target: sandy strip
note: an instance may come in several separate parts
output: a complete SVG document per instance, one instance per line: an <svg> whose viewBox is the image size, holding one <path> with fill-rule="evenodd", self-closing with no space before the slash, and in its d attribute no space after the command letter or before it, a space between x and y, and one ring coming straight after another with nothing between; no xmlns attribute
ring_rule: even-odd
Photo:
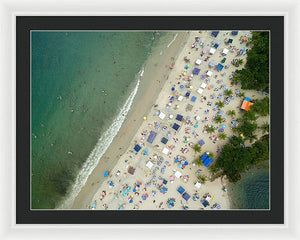
<svg viewBox="0 0 300 240"><path fill-rule="evenodd" d="M137 127L141 125L143 121L143 116L147 115L153 104L153 99L156 99L164 85L169 74L170 70L169 66L178 56L184 46L189 34L183 32L178 34L175 41L167 48L167 42L166 47L162 54L156 49L147 60L144 67L144 72L139 89L131 109L119 132L108 149L99 162L97 166L89 177L85 185L73 203L72 209L85 209L89 206L92 199L97 190L99 189L104 179L103 175L106 170L112 170L120 158L128 148L132 139L135 136Z"/></svg>
<svg viewBox="0 0 300 240"><path fill-rule="evenodd" d="M195 159L205 152L213 152L216 158L219 153L218 149L229 140L213 140L219 135L218 131L211 135L204 132L204 127L211 124L220 128L225 124L224 132L229 136L233 135L230 126L232 120L240 117L242 113L239 109L243 100L236 95L222 110L227 120L220 124L213 123L212 119L219 112L213 110L220 94L227 88L241 91L240 86L231 87L229 75L237 69L231 63L232 59L236 57L236 52L229 52L223 65L230 65L219 72L215 69L208 66L209 61L213 60L218 64L223 59L222 52L224 48L230 49L235 48L240 49L246 45L239 41L240 36L250 32L239 32L238 36L231 36L229 31L220 32L217 38L212 37L210 31L204 32L195 32L190 33L187 43L176 60L173 71L168 70L169 60L165 62L165 66L160 66L162 71L153 71L153 80L156 84L151 83L144 96L147 100L141 102L141 106L136 106L124 126L126 126L120 133L97 168L75 203L73 208L82 209L91 208L92 204L96 205L96 209L102 210L107 209L144 209L155 210L168 209L177 210L185 208L198 210L211 208L230 209L230 203L228 195L222 188L228 183L220 178L213 181L209 180L198 189L194 186L198 172L210 178L209 170L204 166L199 167L192 164ZM189 83L188 78L195 66L196 59L202 59L200 75L194 76ZM202 139L205 143L200 154L195 154L189 143L195 144ZM182 186L191 197L187 202L176 190ZM258 91L244 91L248 97L257 99L263 97ZM174 160L178 155L186 159L188 165L182 168ZM186 76L180 76L187 64L183 59L186 55L191 61ZM220 45L213 56L208 53L212 44L216 43L219 39ZM155 131L157 135L152 145L147 142L150 131ZM195 36L205 43L197 49L191 47L195 41ZM188 115L191 121L175 121L176 114L181 114L185 119ZM132 149L138 143L142 146L142 150L135 154ZM110 176L102 183L104 170L110 170ZM208 84L200 95L197 90L203 82ZM236 110L236 116L232 118L225 113L229 110ZM200 201L205 197L211 205L205 208ZM212 71L212 75L207 82L207 77L201 78L208 70ZM225 44L224 39L233 38L232 46ZM176 202L173 208L169 208L168 202L171 198ZM161 119L156 115L157 111L165 113L165 118ZM174 122L180 125L179 131L175 131L172 126ZM168 142L164 145L161 141L162 137L166 137L169 133ZM127 172L131 166L136 170L132 176ZM150 169L145 166L149 160L155 165ZM267 118L259 118L258 124L269 120ZM179 179L175 175L177 170L183 175ZM179 43L180 38L173 43L171 47L175 47ZM162 152L165 147L170 151L167 155ZM175 97L174 101L169 105L171 95ZM198 97L195 102L190 101L192 96ZM186 91L190 91L190 97L185 97ZM141 122L142 116L147 116L147 120ZM202 118L198 121L194 118L198 115ZM183 96L183 100L179 101L177 96ZM149 155L143 155L146 148ZM171 91L171 87L175 87L175 92ZM157 91L162 88L157 98ZM191 110L186 109L190 104ZM205 110L210 110L206 115ZM207 122L202 121L207 117ZM164 84L163 88L158 84ZM168 181L164 185L163 180ZM212 102L210 107L207 103ZM261 133L257 132L258 138ZM207 53L202 54L205 49ZM247 57L244 54L241 58ZM207 87L213 85L211 89ZM221 88L223 84L227 86ZM210 97L215 94L215 98ZM165 193L160 190L165 189ZM205 95L206 100L202 99ZM175 116L171 119L170 115Z"/></svg>

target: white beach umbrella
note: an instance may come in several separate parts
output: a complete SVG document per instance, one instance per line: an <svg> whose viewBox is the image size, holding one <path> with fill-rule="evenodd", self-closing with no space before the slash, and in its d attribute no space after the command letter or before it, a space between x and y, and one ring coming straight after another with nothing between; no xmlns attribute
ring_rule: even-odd
<svg viewBox="0 0 300 240"><path fill-rule="evenodd" d="M179 178L182 176L182 173L178 171L176 171L175 174L176 177Z"/></svg>
<svg viewBox="0 0 300 240"><path fill-rule="evenodd" d="M150 170L154 164L150 161L148 161L146 165Z"/></svg>
<svg viewBox="0 0 300 240"><path fill-rule="evenodd" d="M216 51L216 49L212 48L211 48L209 52L212 56Z"/></svg>
<svg viewBox="0 0 300 240"><path fill-rule="evenodd" d="M183 96L179 96L178 99L178 101L182 101L183 100Z"/></svg>
<svg viewBox="0 0 300 240"><path fill-rule="evenodd" d="M163 153L167 155L169 151L167 148L164 148L162 151Z"/></svg>
<svg viewBox="0 0 300 240"><path fill-rule="evenodd" d="M159 118L163 120L165 118L166 114L162 112L160 112L159 117Z"/></svg>
<svg viewBox="0 0 300 240"><path fill-rule="evenodd" d="M196 91L200 94L202 94L203 90L204 89L200 88Z"/></svg>

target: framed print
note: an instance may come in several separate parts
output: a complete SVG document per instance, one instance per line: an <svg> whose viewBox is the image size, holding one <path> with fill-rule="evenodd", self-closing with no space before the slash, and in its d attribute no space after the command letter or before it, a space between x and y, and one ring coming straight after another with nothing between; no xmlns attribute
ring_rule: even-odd
<svg viewBox="0 0 300 240"><path fill-rule="evenodd" d="M284 224L284 150L283 146L284 46L284 18L280 16L233 16L229 17L171 16L135 17L51 16L47 17L27 16L16 16L17 137L17 223L91 223L214 224L246 223L251 224Z"/></svg>

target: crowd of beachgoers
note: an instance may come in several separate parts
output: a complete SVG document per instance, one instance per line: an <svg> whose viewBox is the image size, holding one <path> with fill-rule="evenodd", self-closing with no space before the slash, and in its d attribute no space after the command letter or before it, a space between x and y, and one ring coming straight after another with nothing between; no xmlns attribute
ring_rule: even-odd
<svg viewBox="0 0 300 240"><path fill-rule="evenodd" d="M153 105L141 126L137 126L137 132L126 152L121 156L113 169L106 169L105 180L93 198L88 208L99 210L135 209L144 210L190 209L195 210L230 209L230 202L226 185L226 178L211 179L209 169L222 150L222 146L228 142L233 133L232 129L237 125L236 119L242 114L241 107L244 97L239 96L241 92L245 92L246 97L258 99L263 97L260 91L241 90L240 85L232 84L232 79L236 69L241 69L246 62L246 56L248 48L246 44L251 35L251 31L193 31L189 33L189 38L177 59L170 59L169 66L172 69L157 99L153 99ZM198 154L193 148L197 144L201 145L201 150ZM203 165L196 164L198 158L202 159ZM212 133L208 130L213 127L216 130ZM223 121L216 121L219 115ZM235 115L228 113L233 110L235 111ZM221 101L224 106L219 106Z"/></svg>

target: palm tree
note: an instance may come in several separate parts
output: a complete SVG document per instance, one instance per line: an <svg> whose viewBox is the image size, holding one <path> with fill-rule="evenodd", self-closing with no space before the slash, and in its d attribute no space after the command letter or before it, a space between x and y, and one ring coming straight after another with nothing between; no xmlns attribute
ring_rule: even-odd
<svg viewBox="0 0 300 240"><path fill-rule="evenodd" d="M207 177L204 175L200 175L197 177L199 181L201 184L205 184L207 180Z"/></svg>
<svg viewBox="0 0 300 240"><path fill-rule="evenodd" d="M215 104L218 105L219 108L223 108L225 106L224 102L220 101L219 101Z"/></svg>
<svg viewBox="0 0 300 240"><path fill-rule="evenodd" d="M221 133L219 136L220 139L225 140L227 137L228 136L224 133Z"/></svg>
<svg viewBox="0 0 300 240"><path fill-rule="evenodd" d="M239 74L235 74L232 79L233 83L236 84L240 81L240 75Z"/></svg>
<svg viewBox="0 0 300 240"><path fill-rule="evenodd" d="M260 128L262 130L263 134L268 133L269 133L269 123L265 122L265 124L264 122Z"/></svg>
<svg viewBox="0 0 300 240"><path fill-rule="evenodd" d="M245 98L245 92L240 92L240 94L238 96L242 98Z"/></svg>
<svg viewBox="0 0 300 240"><path fill-rule="evenodd" d="M195 164L198 166L202 166L203 164L203 163L200 157L199 157L195 160Z"/></svg>
<svg viewBox="0 0 300 240"><path fill-rule="evenodd" d="M195 153L200 153L201 151L201 146L198 144L196 144L191 147L194 149Z"/></svg>
<svg viewBox="0 0 300 240"><path fill-rule="evenodd" d="M216 123L222 123L223 119L221 116L216 116L214 119Z"/></svg>
<svg viewBox="0 0 300 240"><path fill-rule="evenodd" d="M216 129L215 128L214 126L210 126L206 128L206 131L211 134L212 133L214 133Z"/></svg>
<svg viewBox="0 0 300 240"><path fill-rule="evenodd" d="M224 92L225 96L230 97L233 93L231 89L228 90Z"/></svg>
<svg viewBox="0 0 300 240"><path fill-rule="evenodd" d="M238 59L238 62L237 60L238 65L240 65L244 63L243 59Z"/></svg>
<svg viewBox="0 0 300 240"><path fill-rule="evenodd" d="M211 151L207 156L210 158L214 158L214 155Z"/></svg>
<svg viewBox="0 0 300 240"><path fill-rule="evenodd" d="M244 114L244 119L252 121L256 121L258 117L256 116L254 111L246 111Z"/></svg>
<svg viewBox="0 0 300 240"><path fill-rule="evenodd" d="M257 136L253 134L251 134L251 135L247 137L251 144L254 140L257 140Z"/></svg>
<svg viewBox="0 0 300 240"><path fill-rule="evenodd" d="M232 117L236 115L235 110L229 110L227 113L228 115Z"/></svg>

